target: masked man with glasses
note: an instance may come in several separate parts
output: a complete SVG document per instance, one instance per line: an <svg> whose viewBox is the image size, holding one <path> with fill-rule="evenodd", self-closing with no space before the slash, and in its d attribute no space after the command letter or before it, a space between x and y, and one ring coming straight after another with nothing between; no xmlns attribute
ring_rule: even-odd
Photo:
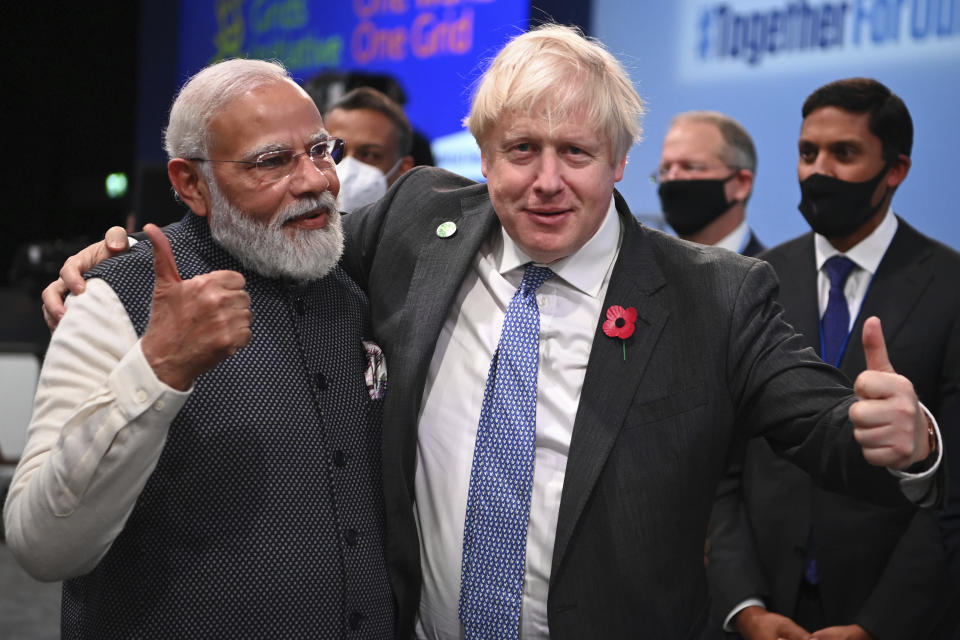
<svg viewBox="0 0 960 640"><path fill-rule="evenodd" d="M757 162L755 146L748 132L732 117L713 111L690 111L675 116L663 143L660 165L651 176L651 182L659 185L658 192L666 221L681 238L702 244L719 246L751 257L765 249L747 224L745 211L753 186Z"/></svg>
<svg viewBox="0 0 960 640"><path fill-rule="evenodd" d="M338 265L343 248L335 164L344 153L343 141L330 137L314 103L277 64L234 59L206 68L184 85L172 107L165 136L170 183L192 212L164 232L148 225L149 241L89 272L85 292L68 300L69 310L52 339L41 376L26 448L13 480L5 510L8 545L28 571L41 580L63 580L62 632L65 638L345 637L392 638L395 617L383 552L384 522L380 467L380 441L384 374L376 345L368 341L368 299Z"/></svg>
<svg viewBox="0 0 960 640"><path fill-rule="evenodd" d="M918 396L938 420L949 458L960 446L960 257L957 252L919 233L891 210L892 198L910 170L914 126L905 103L877 80L854 78L829 83L813 92L804 103L798 149L799 208L812 231L760 255L772 265L781 279L779 298L786 320L802 334L804 343L852 379L866 368L866 357L857 337L869 316L880 317L892 366L914 383ZM939 621L949 603L958 602L947 586L944 546L933 514L902 505L883 508L817 488L808 474L780 460L764 441L750 440L743 471L743 505L735 495L719 500L712 519L709 573L719 618L748 638L807 638L810 631L818 638L952 638L949 621ZM958 461L948 461L951 501L941 518L952 553L951 570L960 579L958 550Z"/></svg>

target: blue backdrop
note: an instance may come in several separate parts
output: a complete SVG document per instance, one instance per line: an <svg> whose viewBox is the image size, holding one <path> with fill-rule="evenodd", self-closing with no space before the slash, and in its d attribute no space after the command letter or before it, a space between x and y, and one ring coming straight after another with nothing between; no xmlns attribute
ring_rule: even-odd
<svg viewBox="0 0 960 640"><path fill-rule="evenodd" d="M957 109L960 104L960 0L847 0L840 2L774 0L631 2L624 0L595 0L592 15L593 31L627 66L638 89L648 103L644 141L632 150L621 190L636 212L658 213L659 209L655 188L646 178L657 165L662 141L674 113L694 109L716 109L737 118L751 133L758 148L759 166L755 191L748 208L748 218L765 244L774 244L809 230L796 207L800 197L796 174L797 140L801 123L801 104L810 92L829 81L850 76L873 76L904 98L914 120L915 134L911 172L894 197L894 209L921 231L960 249L960 184L956 160L960 144Z"/></svg>

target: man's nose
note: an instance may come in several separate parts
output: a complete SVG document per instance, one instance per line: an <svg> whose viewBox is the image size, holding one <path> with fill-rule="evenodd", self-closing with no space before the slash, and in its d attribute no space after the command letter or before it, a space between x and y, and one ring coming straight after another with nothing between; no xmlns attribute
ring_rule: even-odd
<svg viewBox="0 0 960 640"><path fill-rule="evenodd" d="M537 191L548 194L553 194L558 192L563 189L562 166L559 158L555 152L547 150L541 154L540 161L535 182L533 186Z"/></svg>
<svg viewBox="0 0 960 640"><path fill-rule="evenodd" d="M325 172L335 170L332 162L329 167L318 167L309 154L305 153L295 159L296 163L289 178L291 191L296 195L303 195L307 193L319 193L329 190L331 185L330 177Z"/></svg>

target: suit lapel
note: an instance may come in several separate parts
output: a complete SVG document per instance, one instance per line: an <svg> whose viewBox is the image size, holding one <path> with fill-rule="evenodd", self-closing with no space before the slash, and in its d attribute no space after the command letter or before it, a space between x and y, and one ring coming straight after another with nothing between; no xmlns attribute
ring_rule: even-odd
<svg viewBox="0 0 960 640"><path fill-rule="evenodd" d="M819 355L820 351L819 316L819 307L817 287L817 271L813 238L813 234L808 234L802 241L792 248L791 252L783 258L781 268L780 261L774 262L780 281L780 289L777 302L786 310L786 319L803 338L804 345L813 348Z"/></svg>
<svg viewBox="0 0 960 640"><path fill-rule="evenodd" d="M432 221L428 231L429 235L419 253L405 304L406 311L401 332L409 347L405 351L409 358L400 372L416 381L412 389L422 390L436 342L454 300L475 256L497 219L485 193L461 199L459 213L445 216L441 213ZM446 238L439 237L435 230L442 223L451 220L456 223L456 233Z"/></svg>
<svg viewBox="0 0 960 640"><path fill-rule="evenodd" d="M616 205L624 227L624 237L598 321L574 425L566 469L553 555L552 575L557 577L566 550L575 527L623 424L635 393L644 375L647 364L669 315L666 309L651 296L667 283L641 227L630 213L624 201L617 195ZM606 309L612 305L636 308L638 313L635 334L626 342L626 361L624 361L621 341L607 336L601 331Z"/></svg>
<svg viewBox="0 0 960 640"><path fill-rule="evenodd" d="M923 245L917 232L898 217L898 229L879 265L856 320L841 367L844 372L853 379L866 367L861 337L865 319L875 315L881 319L884 336L888 345L893 344L920 296L934 274L927 261L932 255L932 249Z"/></svg>

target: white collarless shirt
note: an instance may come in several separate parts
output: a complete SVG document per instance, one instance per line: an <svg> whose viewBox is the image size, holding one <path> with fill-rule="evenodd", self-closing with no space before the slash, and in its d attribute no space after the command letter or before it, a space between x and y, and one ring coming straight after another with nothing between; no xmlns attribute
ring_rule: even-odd
<svg viewBox="0 0 960 640"><path fill-rule="evenodd" d="M506 309L522 278L524 266L531 261L502 229L482 245L447 317L432 358L422 398L418 436L415 513L420 538L423 581L417 636L425 638L463 638L463 629L458 614L464 522L474 446L488 370L499 340ZM622 238L621 225L612 200L600 229L577 253L548 265L555 274L538 289L537 298L540 314L539 362L534 473L526 549L526 562L520 626L520 638L548 638L547 599L556 527L569 446L587 364L606 292Z"/></svg>

